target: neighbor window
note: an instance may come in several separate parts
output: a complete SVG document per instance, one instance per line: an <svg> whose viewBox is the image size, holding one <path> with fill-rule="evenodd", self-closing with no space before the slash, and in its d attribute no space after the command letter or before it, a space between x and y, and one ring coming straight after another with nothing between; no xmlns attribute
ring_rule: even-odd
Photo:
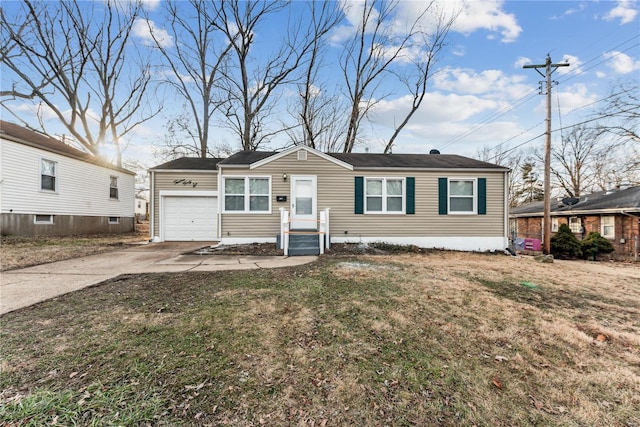
<svg viewBox="0 0 640 427"><path fill-rule="evenodd" d="M601 216L601 235L606 238L611 238L611 239L615 237L615 216Z"/></svg>
<svg viewBox="0 0 640 427"><path fill-rule="evenodd" d="M52 191L56 191L56 176L57 162L52 161L45 159L41 159L41 190Z"/></svg>
<svg viewBox="0 0 640 427"><path fill-rule="evenodd" d="M476 209L475 202L475 179L449 179L449 213L475 213Z"/></svg>
<svg viewBox="0 0 640 427"><path fill-rule="evenodd" d="M229 212L270 212L270 179L267 177L224 177L224 211Z"/></svg>
<svg viewBox="0 0 640 427"><path fill-rule="evenodd" d="M569 226L572 232L575 233L581 233L582 231L582 225L581 221L579 217L570 217L569 220Z"/></svg>
<svg viewBox="0 0 640 427"><path fill-rule="evenodd" d="M114 176L110 176L110 189L109 194L111 199L118 199L118 177Z"/></svg>
<svg viewBox="0 0 640 427"><path fill-rule="evenodd" d="M53 215L35 215L34 218L34 224L53 224Z"/></svg>
<svg viewBox="0 0 640 427"><path fill-rule="evenodd" d="M397 178L365 178L365 187L366 213L402 213L404 204L404 180Z"/></svg>
<svg viewBox="0 0 640 427"><path fill-rule="evenodd" d="M551 218L551 232L557 232L559 227L558 218Z"/></svg>
<svg viewBox="0 0 640 427"><path fill-rule="evenodd" d="M111 224L119 224L119 217L109 217L108 219L108 223Z"/></svg>

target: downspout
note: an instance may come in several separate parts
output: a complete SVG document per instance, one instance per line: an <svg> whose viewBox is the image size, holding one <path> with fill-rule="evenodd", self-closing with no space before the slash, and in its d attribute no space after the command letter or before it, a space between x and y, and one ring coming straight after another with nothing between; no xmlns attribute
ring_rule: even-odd
<svg viewBox="0 0 640 427"><path fill-rule="evenodd" d="M222 201L221 178L221 174L222 172L220 167L216 163L217 175L217 188L218 192L217 203L217 217L218 215L217 222L217 228L218 242L220 242L222 238L222 207L223 201Z"/></svg>
<svg viewBox="0 0 640 427"><path fill-rule="evenodd" d="M151 191L150 198L151 202L150 213L150 228L149 232L150 236L149 242L153 241L154 235L153 237L155 221L156 220L155 215L155 205L156 201L155 192L155 171L151 170L150 179L150 193Z"/></svg>
<svg viewBox="0 0 640 427"><path fill-rule="evenodd" d="M634 239L634 261L639 261L640 259L639 253L640 251L640 247L639 249L640 244L639 241L640 237L637 233ZM627 216L638 219L639 225L638 223L638 228L640 232L640 216L630 214L626 212L622 211L620 213Z"/></svg>
<svg viewBox="0 0 640 427"><path fill-rule="evenodd" d="M504 217L503 244L504 248L509 248L509 177L510 171L506 171L504 174L504 195L503 199L504 205ZM515 246L513 249L515 250Z"/></svg>

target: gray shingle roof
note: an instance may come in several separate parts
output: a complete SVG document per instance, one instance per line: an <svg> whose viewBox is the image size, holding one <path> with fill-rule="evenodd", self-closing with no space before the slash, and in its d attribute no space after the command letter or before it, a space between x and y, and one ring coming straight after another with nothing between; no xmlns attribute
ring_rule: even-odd
<svg viewBox="0 0 640 427"><path fill-rule="evenodd" d="M361 153L329 153L329 155L337 159L350 164L356 168L391 168L414 169L497 169L506 171L508 168L482 161L457 155L437 154L383 154Z"/></svg>
<svg viewBox="0 0 640 427"><path fill-rule="evenodd" d="M229 157L220 162L221 165L249 165L253 163L257 162L278 153L273 151L240 151L235 153Z"/></svg>
<svg viewBox="0 0 640 427"><path fill-rule="evenodd" d="M224 159L220 158L182 157L182 158L175 159L151 168L150 170L208 170L215 171L218 163Z"/></svg>
<svg viewBox="0 0 640 427"><path fill-rule="evenodd" d="M5 139L35 148L72 158L103 167L123 172L132 175L136 173L116 166L104 160L98 158L90 154L72 147L58 140L10 122L0 120L0 136Z"/></svg>
<svg viewBox="0 0 640 427"><path fill-rule="evenodd" d="M345 163L352 165L355 169L376 168L425 169L490 169L507 171L508 168L485 162L457 155L429 154L382 154L360 153L327 153L332 157ZM248 165L277 154L277 152L268 151L241 151L220 162L220 165Z"/></svg>
<svg viewBox="0 0 640 427"><path fill-rule="evenodd" d="M577 212L582 213L592 213L620 211L640 212L640 186L609 192L602 191L580 197L578 202L573 205L567 205L557 200L551 200L551 213L554 215L570 215ZM534 216L538 216L542 215L544 207L542 201L530 203L510 209L510 215L519 217Z"/></svg>

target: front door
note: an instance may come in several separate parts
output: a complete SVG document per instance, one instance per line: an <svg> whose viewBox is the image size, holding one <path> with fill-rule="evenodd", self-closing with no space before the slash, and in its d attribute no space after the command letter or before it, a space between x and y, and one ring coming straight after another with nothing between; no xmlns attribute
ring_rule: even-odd
<svg viewBox="0 0 640 427"><path fill-rule="evenodd" d="M317 198L316 176L294 176L291 177L291 229L300 230L300 229L313 230L317 230L316 196Z"/></svg>

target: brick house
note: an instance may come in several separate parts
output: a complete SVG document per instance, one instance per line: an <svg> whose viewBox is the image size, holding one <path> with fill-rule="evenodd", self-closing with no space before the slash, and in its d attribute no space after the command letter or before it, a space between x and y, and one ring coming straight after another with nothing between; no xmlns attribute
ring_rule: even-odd
<svg viewBox="0 0 640 427"><path fill-rule="evenodd" d="M614 245L615 251L613 255L617 258L627 258L639 260L640 211L640 186L599 192L582 196L578 198L563 198L551 201L551 230L554 234L561 224L568 224L575 235L580 240L587 236L590 232L597 231ZM543 201L538 201L512 208L509 213L511 233L519 238L526 239L543 239Z"/></svg>

